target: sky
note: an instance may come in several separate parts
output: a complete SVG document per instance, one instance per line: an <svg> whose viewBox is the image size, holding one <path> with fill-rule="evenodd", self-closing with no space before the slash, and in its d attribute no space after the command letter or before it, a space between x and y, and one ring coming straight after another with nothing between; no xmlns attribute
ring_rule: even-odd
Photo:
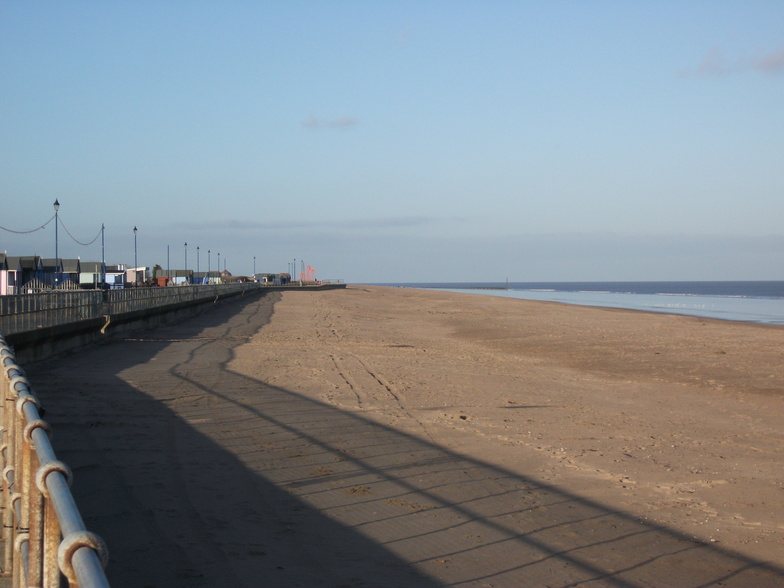
<svg viewBox="0 0 784 588"><path fill-rule="evenodd" d="M279 1L129 0L117 2L5 0L0 6L0 247L10 255L62 257L179 269L217 269L217 262L235 275L314 267L317 279L364 283L487 281L783 280L784 266L784 2L744 0L614 1ZM60 203L56 236L53 201Z"/></svg>

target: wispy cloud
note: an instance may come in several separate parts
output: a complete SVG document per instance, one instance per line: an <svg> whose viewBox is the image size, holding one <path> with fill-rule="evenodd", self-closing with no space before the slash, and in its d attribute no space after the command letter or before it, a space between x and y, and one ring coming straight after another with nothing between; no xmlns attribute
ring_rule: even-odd
<svg viewBox="0 0 784 588"><path fill-rule="evenodd" d="M728 61L721 50L716 47L712 47L708 52L701 60L695 70L695 75L700 76L723 76L731 73L737 68Z"/></svg>
<svg viewBox="0 0 784 588"><path fill-rule="evenodd" d="M337 119L331 120L322 119L314 116L311 116L303 122L303 126L313 129L346 129L357 125L358 123L357 119L349 116L345 116Z"/></svg>
<svg viewBox="0 0 784 588"><path fill-rule="evenodd" d="M407 47L409 43L411 35L411 27L408 23L403 28L399 29L396 34L396 42L399 46L403 47Z"/></svg>
<svg viewBox="0 0 784 588"><path fill-rule="evenodd" d="M229 219L195 223L181 223L177 225L182 228L202 231L217 230L233 230L240 231L263 230L267 231L273 230L316 229L353 230L393 228L402 228L419 226L437 223L441 219L425 216L396 216L365 219L352 219L341 221L284 221L274 222L248 221Z"/></svg>
<svg viewBox="0 0 784 588"><path fill-rule="evenodd" d="M766 74L776 74L784 72L784 49L759 54L751 57L745 56L731 58L726 56L719 47L712 47L703 57L696 66L684 69L679 72L680 77L718 77L755 71Z"/></svg>
<svg viewBox="0 0 784 588"><path fill-rule="evenodd" d="M389 217L361 220L350 220L333 223L330 224L336 228L351 229L378 228L399 228L425 225L434 223L437 219L432 217L420 216L402 216L400 217Z"/></svg>
<svg viewBox="0 0 784 588"><path fill-rule="evenodd" d="M758 57L752 60L751 65L753 69L763 72L770 73L775 73L784 72L784 48Z"/></svg>

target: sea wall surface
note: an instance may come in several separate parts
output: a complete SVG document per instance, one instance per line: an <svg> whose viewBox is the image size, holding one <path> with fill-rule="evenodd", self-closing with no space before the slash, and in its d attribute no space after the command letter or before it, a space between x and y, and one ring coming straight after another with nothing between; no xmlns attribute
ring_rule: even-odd
<svg viewBox="0 0 784 588"><path fill-rule="evenodd" d="M306 292L345 288L345 284L320 284L309 286L267 286L243 290L229 289L219 292L213 297L177 301L170 304L151 306L84 319L5 335L5 339L14 349L17 361L22 364L40 361L52 356L106 340L107 338L132 331L150 329L184 320L212 310L215 306L248 297L260 297L274 291L294 290Z"/></svg>

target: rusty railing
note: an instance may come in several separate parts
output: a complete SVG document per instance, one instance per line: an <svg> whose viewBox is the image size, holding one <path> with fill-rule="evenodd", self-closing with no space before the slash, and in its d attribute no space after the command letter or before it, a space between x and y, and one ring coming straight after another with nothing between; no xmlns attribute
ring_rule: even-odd
<svg viewBox="0 0 784 588"><path fill-rule="evenodd" d="M2 425L0 432L0 458L2 462L2 493L0 497L0 512L3 528L2 576L12 577L13 587L21 586L50 588L60 587L63 577L71 587L109 587L104 571L108 556L104 542L96 535L87 531L70 490L72 475L68 466L57 459L50 441L50 426L42 419L38 402L23 371L16 363L13 353L0 332L0 388L3 394Z"/></svg>

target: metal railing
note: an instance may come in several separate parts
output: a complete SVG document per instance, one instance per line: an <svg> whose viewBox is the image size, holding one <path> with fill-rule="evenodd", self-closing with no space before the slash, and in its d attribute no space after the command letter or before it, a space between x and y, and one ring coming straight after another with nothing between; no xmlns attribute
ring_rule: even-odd
<svg viewBox="0 0 784 588"><path fill-rule="evenodd" d="M109 316L113 317L128 313L179 304L185 304L227 296L260 288L258 283L239 283L235 284L138 288L102 291L51 291L43 293L0 296L0 331L7 335Z"/></svg>
<svg viewBox="0 0 784 588"><path fill-rule="evenodd" d="M105 305L103 314L113 316L121 314L171 305L192 303L259 289L259 283L237 283L233 284L199 285L195 286L179 286L152 288L134 288L119 290L112 290L105 292Z"/></svg>
<svg viewBox="0 0 784 588"><path fill-rule="evenodd" d="M20 586L50 588L60 587L63 576L70 586L91 587L109 587L103 569L108 561L107 548L101 538L86 530L70 490L72 475L68 466L57 459L50 441L50 426L41 419L38 402L21 368L16 364L14 355L0 332L0 388L3 392L2 425L0 432L0 454L3 470L0 500L4 545L2 575L11 577L14 587Z"/></svg>
<svg viewBox="0 0 784 588"><path fill-rule="evenodd" d="M0 296L0 331L9 334L101 317L102 313L103 293L99 291L50 291L43 293L12 295Z"/></svg>

